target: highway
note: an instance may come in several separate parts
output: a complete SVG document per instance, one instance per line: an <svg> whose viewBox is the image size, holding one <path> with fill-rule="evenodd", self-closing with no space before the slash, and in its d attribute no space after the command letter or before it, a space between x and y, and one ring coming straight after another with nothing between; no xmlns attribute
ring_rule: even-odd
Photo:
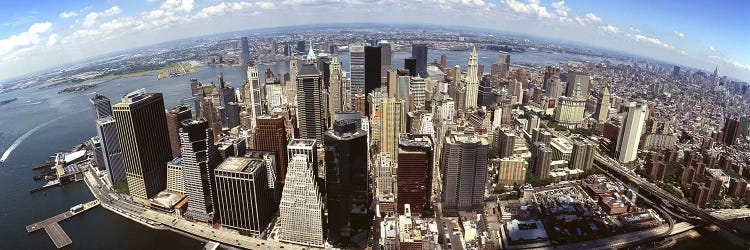
<svg viewBox="0 0 750 250"><path fill-rule="evenodd" d="M698 217L707 222L739 236L746 240L750 240L750 235L742 229L726 221L722 220L699 208L694 205L680 199L674 196L666 191L661 189L652 183L638 176L634 173L623 168L619 163L608 157L600 155L599 152L595 152L595 162L606 166L608 169L616 172L641 188L661 199L668 202L672 205L690 213L691 214Z"/></svg>

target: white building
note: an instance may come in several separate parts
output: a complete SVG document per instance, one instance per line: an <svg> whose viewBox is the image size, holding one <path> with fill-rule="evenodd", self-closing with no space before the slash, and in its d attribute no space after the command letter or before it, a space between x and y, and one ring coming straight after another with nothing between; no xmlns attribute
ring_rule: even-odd
<svg viewBox="0 0 750 250"><path fill-rule="evenodd" d="M283 190L280 205L280 221L281 225L280 236L281 241L308 246L319 247L324 247L323 228L323 202L316 183L311 164L307 161L308 157L301 154L292 155L291 160L288 165L288 169L285 186Z"/></svg>
<svg viewBox="0 0 750 250"><path fill-rule="evenodd" d="M465 107L466 109L478 106L477 102L479 82L478 67L478 58L475 46L470 55L468 63L468 70L466 75L463 80L466 88L466 92Z"/></svg>
<svg viewBox="0 0 750 250"><path fill-rule="evenodd" d="M618 152L618 161L622 163L629 162L635 160L637 156L637 152L643 129L648 108L646 104L637 104L634 102L629 102L624 105L626 109L626 115L624 119L622 128L619 135L617 145L616 152Z"/></svg>

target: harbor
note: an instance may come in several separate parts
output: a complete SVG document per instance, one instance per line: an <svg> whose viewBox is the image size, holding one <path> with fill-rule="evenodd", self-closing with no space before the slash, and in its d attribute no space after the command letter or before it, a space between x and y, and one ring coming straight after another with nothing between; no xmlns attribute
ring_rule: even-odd
<svg viewBox="0 0 750 250"><path fill-rule="evenodd" d="M71 244L72 244L72 241L65 231L60 227L59 223L98 206L100 204L98 200L94 200L83 204L76 205L69 210L49 218L26 226L26 232L31 233L44 229L53 242L55 246L59 249Z"/></svg>

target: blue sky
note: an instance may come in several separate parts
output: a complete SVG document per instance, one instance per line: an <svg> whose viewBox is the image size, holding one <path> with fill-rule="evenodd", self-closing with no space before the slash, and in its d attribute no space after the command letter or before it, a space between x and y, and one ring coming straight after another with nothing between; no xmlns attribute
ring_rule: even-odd
<svg viewBox="0 0 750 250"><path fill-rule="evenodd" d="M202 35L247 29L307 24L364 22L420 24L461 25L581 42L707 70L719 67L719 73L750 82L750 1L672 1L620 0L604 1L584 0L552 1L530 0L283 0L276 1L190 0L164 0L54 1L50 0L28 1L6 1L0 3L0 81L43 69L129 48Z"/></svg>

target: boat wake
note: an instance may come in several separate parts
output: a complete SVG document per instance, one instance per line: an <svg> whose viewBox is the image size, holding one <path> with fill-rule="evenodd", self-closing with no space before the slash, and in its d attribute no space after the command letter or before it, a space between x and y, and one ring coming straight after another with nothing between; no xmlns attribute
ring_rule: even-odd
<svg viewBox="0 0 750 250"><path fill-rule="evenodd" d="M33 128L22 135L11 144L5 151L0 158L0 163L4 162L10 155L15 148L25 141L27 138L43 127L56 121L64 117L59 117L48 121Z"/></svg>

